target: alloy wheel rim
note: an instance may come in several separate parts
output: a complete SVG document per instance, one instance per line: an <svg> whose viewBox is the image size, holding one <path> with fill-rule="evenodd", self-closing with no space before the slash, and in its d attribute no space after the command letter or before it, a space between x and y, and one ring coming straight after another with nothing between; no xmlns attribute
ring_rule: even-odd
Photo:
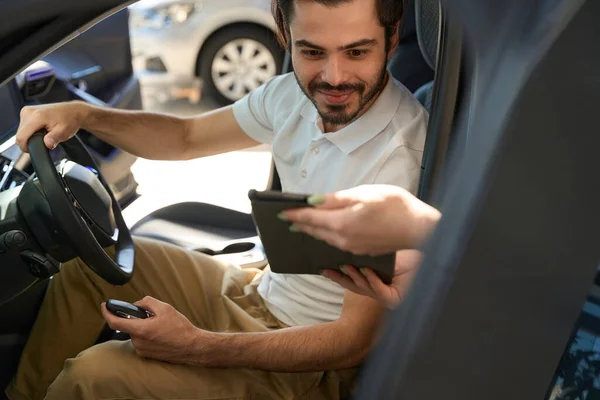
<svg viewBox="0 0 600 400"><path fill-rule="evenodd" d="M213 60L211 71L212 79L217 89L223 96L232 101L236 101L252 90L257 88L276 74L276 62L274 56L264 44L252 39L235 39L225 44L216 54Z"/></svg>

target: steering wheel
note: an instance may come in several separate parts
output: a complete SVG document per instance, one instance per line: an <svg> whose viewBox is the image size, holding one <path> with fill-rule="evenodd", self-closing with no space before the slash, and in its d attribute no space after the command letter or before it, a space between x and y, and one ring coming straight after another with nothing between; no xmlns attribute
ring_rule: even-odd
<svg viewBox="0 0 600 400"><path fill-rule="evenodd" d="M134 271L135 252L132 237L122 215L120 207L112 191L100 172L94 160L78 137L74 137L60 145L70 160L68 170L63 168L59 171L53 162L50 153L43 140L47 131L43 130L33 134L28 143L28 149L33 167L42 190L50 208L57 229L61 232L73 251L98 275L113 285L123 285L131 279ZM93 232L101 233L116 250L114 261L105 251ZM90 204L104 204L109 217L99 218L97 210L91 209ZM78 187L70 183L67 175L76 176Z"/></svg>

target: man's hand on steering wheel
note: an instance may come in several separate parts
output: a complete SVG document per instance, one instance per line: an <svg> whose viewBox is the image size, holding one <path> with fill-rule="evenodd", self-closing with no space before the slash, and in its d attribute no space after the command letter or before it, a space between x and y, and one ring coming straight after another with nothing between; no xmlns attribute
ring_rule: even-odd
<svg viewBox="0 0 600 400"><path fill-rule="evenodd" d="M16 139L22 150L30 153L30 158L37 177L37 182L44 194L43 200L50 208L53 220L74 253L84 261L91 269L108 282L119 286L129 281L133 274L135 254L134 244L118 203L95 161L83 144L75 135L79 130L85 115L85 105L81 101L23 108L21 112L21 120ZM71 162L56 167L48 150L60 145ZM99 240L100 236L103 243L108 242L116 248L114 260L107 254Z"/></svg>
<svg viewBox="0 0 600 400"><path fill-rule="evenodd" d="M27 144L33 134L43 129L47 131L44 141L45 145L50 149L56 148L58 144L65 142L70 139L81 129L83 121L85 117L85 107L83 103L77 101L35 106L27 106L22 109L20 123L16 136L16 142L23 152L28 152Z"/></svg>

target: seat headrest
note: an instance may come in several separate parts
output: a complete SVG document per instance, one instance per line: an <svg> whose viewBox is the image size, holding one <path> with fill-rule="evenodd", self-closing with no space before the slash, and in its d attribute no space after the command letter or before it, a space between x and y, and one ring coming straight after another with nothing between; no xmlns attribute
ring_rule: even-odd
<svg viewBox="0 0 600 400"><path fill-rule="evenodd" d="M439 38L441 13L439 0L415 0L415 14L416 28L419 46L424 58L430 67L435 70L437 58L437 51Z"/></svg>

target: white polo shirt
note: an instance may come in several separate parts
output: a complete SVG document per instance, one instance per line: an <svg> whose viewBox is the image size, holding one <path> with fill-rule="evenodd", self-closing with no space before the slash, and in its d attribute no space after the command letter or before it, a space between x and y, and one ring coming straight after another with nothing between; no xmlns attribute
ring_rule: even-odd
<svg viewBox="0 0 600 400"><path fill-rule="evenodd" d="M401 186L415 193L418 185L427 124L427 112L404 86L390 77L386 86L372 106L357 120L337 132L323 133L321 120L316 108L300 89L293 73L275 77L234 104L233 110L238 123L248 136L260 142L272 145L273 158L281 180L283 191L307 194L323 194L350 188L363 184L389 184ZM325 277L314 275L277 274L269 270L262 277L258 290L270 312L285 324L293 326L328 322L338 319L341 313L344 294L344 288Z"/></svg>

